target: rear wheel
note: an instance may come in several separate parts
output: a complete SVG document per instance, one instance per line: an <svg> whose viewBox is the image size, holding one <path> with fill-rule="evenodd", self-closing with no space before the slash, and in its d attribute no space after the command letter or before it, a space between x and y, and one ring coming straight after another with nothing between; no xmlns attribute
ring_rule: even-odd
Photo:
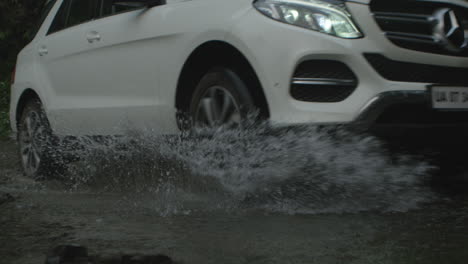
<svg viewBox="0 0 468 264"><path fill-rule="evenodd" d="M236 72L222 67L218 67L211 70L203 76L196 88L190 106L190 116L194 127L216 127L220 126L233 127L240 125L248 116L249 113L255 111L253 100L248 90L246 85Z"/></svg>
<svg viewBox="0 0 468 264"><path fill-rule="evenodd" d="M58 150L58 140L53 134L48 121L44 110L39 100L33 99L26 103L25 107L22 112L18 126L18 141L22 166L26 176L33 178L42 178L61 173L64 165Z"/></svg>

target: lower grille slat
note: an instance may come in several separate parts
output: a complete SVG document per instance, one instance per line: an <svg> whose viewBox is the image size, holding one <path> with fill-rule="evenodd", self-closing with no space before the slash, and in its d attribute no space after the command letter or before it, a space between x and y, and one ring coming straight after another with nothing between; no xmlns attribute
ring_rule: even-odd
<svg viewBox="0 0 468 264"><path fill-rule="evenodd" d="M425 35L419 34L412 34L400 32L387 32L386 35L389 39L396 40L410 41L424 43L436 45L439 45L439 42L432 36Z"/></svg>
<svg viewBox="0 0 468 264"><path fill-rule="evenodd" d="M423 24L432 25L432 21L431 16L426 15L422 15L403 13L380 12L379 12L375 12L374 15L375 19L385 23L397 22L410 23L419 23Z"/></svg>

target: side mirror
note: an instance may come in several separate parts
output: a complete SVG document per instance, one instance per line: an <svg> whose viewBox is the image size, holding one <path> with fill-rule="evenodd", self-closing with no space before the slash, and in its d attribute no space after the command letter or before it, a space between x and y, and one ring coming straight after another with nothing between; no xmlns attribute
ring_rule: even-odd
<svg viewBox="0 0 468 264"><path fill-rule="evenodd" d="M134 8L145 7L145 6L149 8L166 4L166 0L119 0L113 0L113 5L121 6L125 7Z"/></svg>

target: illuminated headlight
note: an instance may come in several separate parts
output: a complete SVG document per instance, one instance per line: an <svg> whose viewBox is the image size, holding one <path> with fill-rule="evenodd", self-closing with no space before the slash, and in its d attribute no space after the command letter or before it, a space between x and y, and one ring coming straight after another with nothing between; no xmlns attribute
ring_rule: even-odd
<svg viewBox="0 0 468 264"><path fill-rule="evenodd" d="M351 15L342 1L334 0L255 0L254 5L258 11L271 18L285 23L313 30L343 38L359 38L363 36L354 22Z"/></svg>

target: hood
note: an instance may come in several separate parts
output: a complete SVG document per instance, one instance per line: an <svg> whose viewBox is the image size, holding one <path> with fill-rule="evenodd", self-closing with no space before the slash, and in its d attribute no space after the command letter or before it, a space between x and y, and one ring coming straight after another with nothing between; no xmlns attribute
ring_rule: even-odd
<svg viewBox="0 0 468 264"><path fill-rule="evenodd" d="M453 4L461 6L468 7L468 0L413 0L411 1L424 2L436 2ZM369 3L373 0L344 0L347 2L351 2L365 4L371 4ZM385 1L392 1L390 0L382 0ZM407 0L409 1L411 0Z"/></svg>
<svg viewBox="0 0 468 264"><path fill-rule="evenodd" d="M369 4L371 0L346 0L346 2L352 2L364 4Z"/></svg>

